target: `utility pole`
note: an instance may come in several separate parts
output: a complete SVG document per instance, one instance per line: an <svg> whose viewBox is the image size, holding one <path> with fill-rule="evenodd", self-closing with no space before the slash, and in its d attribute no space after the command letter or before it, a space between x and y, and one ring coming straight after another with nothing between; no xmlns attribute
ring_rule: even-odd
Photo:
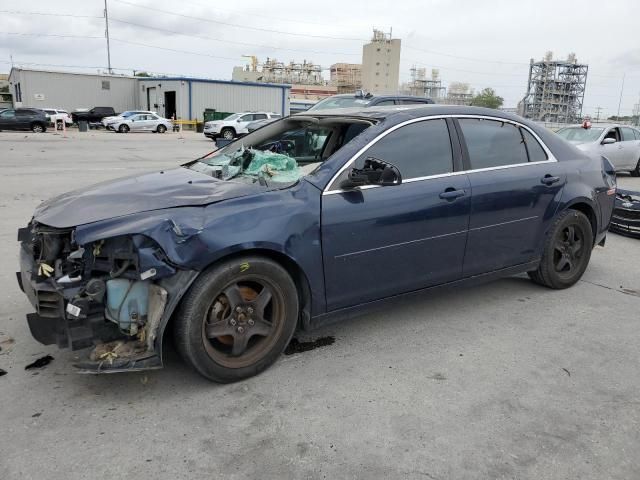
<svg viewBox="0 0 640 480"><path fill-rule="evenodd" d="M623 72L622 84L620 94L618 109L617 114L618 120L619 122L621 104L622 100L624 87L626 71L624 74Z"/></svg>
<svg viewBox="0 0 640 480"><path fill-rule="evenodd" d="M598 106L596 109L596 123L599 122L600 117L600 113L602 109L602 107Z"/></svg>
<svg viewBox="0 0 640 480"><path fill-rule="evenodd" d="M108 69L109 75L113 73L111 66L110 53L110 49L109 28L108 13L107 0L104 0L104 15L106 27L105 36L106 36L107 48L108 65Z"/></svg>

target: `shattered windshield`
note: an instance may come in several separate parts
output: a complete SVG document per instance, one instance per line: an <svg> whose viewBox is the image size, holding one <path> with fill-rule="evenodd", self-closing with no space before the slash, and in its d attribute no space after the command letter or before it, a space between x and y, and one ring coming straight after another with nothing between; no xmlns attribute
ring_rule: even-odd
<svg viewBox="0 0 640 480"><path fill-rule="evenodd" d="M323 161L371 125L367 122L341 119L325 121L321 124L319 120L300 121L295 119L285 119L266 126L215 152L210 157L201 159L188 167L222 180L232 180L258 184L269 187L281 187L295 183L301 177L309 174L321 165Z"/></svg>

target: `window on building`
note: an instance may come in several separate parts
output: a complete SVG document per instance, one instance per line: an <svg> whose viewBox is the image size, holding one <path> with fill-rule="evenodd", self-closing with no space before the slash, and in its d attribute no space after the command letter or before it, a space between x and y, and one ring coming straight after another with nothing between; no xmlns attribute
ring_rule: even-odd
<svg viewBox="0 0 640 480"><path fill-rule="evenodd" d="M110 81L106 80L104 80L100 83L102 83L102 89L105 90L110 90Z"/></svg>
<svg viewBox="0 0 640 480"><path fill-rule="evenodd" d="M16 83L14 86L15 94L15 98L16 102L22 102L22 96L21 85L20 83Z"/></svg>
<svg viewBox="0 0 640 480"><path fill-rule="evenodd" d="M529 162L523 139L518 128L510 123L491 120L479 119L460 119L459 121L469 154L472 169L479 169L525 163Z"/></svg>

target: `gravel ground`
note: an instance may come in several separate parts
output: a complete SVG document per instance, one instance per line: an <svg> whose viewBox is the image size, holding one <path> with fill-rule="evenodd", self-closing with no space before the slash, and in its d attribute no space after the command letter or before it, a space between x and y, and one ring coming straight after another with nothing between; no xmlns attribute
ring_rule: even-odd
<svg viewBox="0 0 640 480"><path fill-rule="evenodd" d="M78 375L71 369L74 353L40 345L30 337L24 316L31 308L15 282L18 247L15 230L27 223L34 207L43 199L71 189L104 180L178 164L212 150L212 143L197 134L117 134L102 132L58 134L0 133L0 290L0 342L9 337L15 342L0 343L0 367L8 373L0 378L0 479L172 478L286 478L545 479L640 479L640 376L637 371L640 358L640 241L610 234L605 248L596 247L586 277L570 290L550 291L517 276L474 288L428 296L314 332L309 338L335 335L335 343L308 352L285 356L261 376L233 385L213 385L188 369L170 348L163 371L99 376ZM48 353L55 359L44 369L25 372L25 365ZM620 186L640 190L640 179L620 177Z"/></svg>

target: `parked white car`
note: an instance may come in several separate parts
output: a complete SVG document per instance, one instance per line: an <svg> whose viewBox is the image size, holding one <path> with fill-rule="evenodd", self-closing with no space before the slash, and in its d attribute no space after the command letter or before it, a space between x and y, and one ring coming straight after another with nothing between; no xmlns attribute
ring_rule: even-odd
<svg viewBox="0 0 640 480"><path fill-rule="evenodd" d="M556 133L582 150L597 157L604 156L610 161L618 172L627 172L636 177L640 176L640 130L630 126L615 124L596 124L583 126L579 125L566 127L556 132Z"/></svg>
<svg viewBox="0 0 640 480"><path fill-rule="evenodd" d="M219 136L227 140L231 140L235 138L249 133L247 129L247 125L252 122L259 120L270 119L276 119L281 118L281 115L271 112L245 112L241 113L235 113L222 120L206 122L204 128L204 135L214 140Z"/></svg>
<svg viewBox="0 0 640 480"><path fill-rule="evenodd" d="M127 111L123 112L118 115L114 116L104 117L101 122L103 126L107 129L112 129L111 125L119 123L124 119L128 118L134 115L141 114L153 114L157 115L156 111L133 110L135 111Z"/></svg>
<svg viewBox="0 0 640 480"><path fill-rule="evenodd" d="M52 124L54 124L59 120L64 121L67 126L71 126L73 123L72 119L68 111L62 109L46 108L41 109L48 115Z"/></svg>
<svg viewBox="0 0 640 480"><path fill-rule="evenodd" d="M126 133L130 131L144 131L162 133L173 128L172 120L160 117L156 114L150 113L144 114L136 114L120 120L109 126L115 131L121 133Z"/></svg>

